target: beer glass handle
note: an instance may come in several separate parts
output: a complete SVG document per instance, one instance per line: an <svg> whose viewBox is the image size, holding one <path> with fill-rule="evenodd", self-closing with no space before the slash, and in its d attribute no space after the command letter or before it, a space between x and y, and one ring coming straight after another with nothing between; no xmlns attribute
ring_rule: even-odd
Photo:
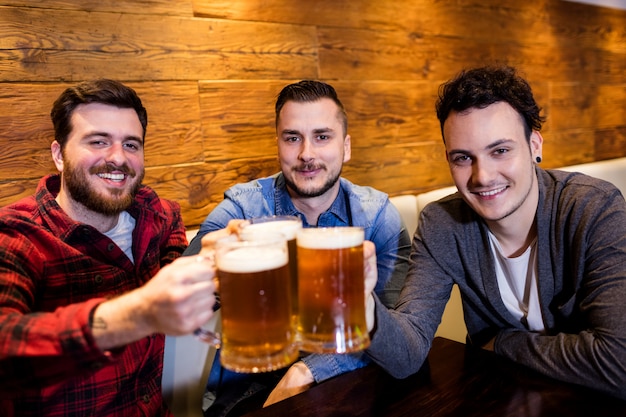
<svg viewBox="0 0 626 417"><path fill-rule="evenodd" d="M212 346L219 349L221 345L221 337L220 333L205 329L206 328L199 327L193 331L193 334L200 340L207 343ZM215 259L214 242L210 244L205 244L205 239L203 239L203 245L199 257L201 257L210 260L213 264ZM213 312L218 312L221 304L219 294L215 292L216 301L213 307ZM230 238L230 234L225 236L221 235L218 239Z"/></svg>
<svg viewBox="0 0 626 417"><path fill-rule="evenodd" d="M207 343L213 347L217 348L221 348L221 334L218 332L222 329L219 323L221 319L221 302L220 297L218 293L215 293L216 299L215 306L214 304L213 309L215 314L211 320L216 320L215 326L211 326L209 321L206 325L210 328L218 331L210 330L205 327L199 327L194 330L193 334L200 340Z"/></svg>
<svg viewBox="0 0 626 417"><path fill-rule="evenodd" d="M210 331L202 328L197 328L193 333L198 339L202 341L207 343L216 348L220 348L221 342L221 338L219 333Z"/></svg>

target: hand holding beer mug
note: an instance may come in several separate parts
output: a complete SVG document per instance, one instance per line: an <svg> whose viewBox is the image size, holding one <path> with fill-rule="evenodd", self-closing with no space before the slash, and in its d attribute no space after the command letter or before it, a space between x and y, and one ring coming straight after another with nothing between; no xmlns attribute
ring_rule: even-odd
<svg viewBox="0 0 626 417"><path fill-rule="evenodd" d="M238 240L238 235L237 234L240 228L240 224L245 220L232 219L225 228L208 233L201 239L202 247L199 256L215 263L215 246L218 241L223 240ZM212 330L201 327L194 331L194 335L199 339L217 348L221 347L221 338L220 334ZM221 305L219 294L216 293L216 304L213 310L217 310ZM215 282L218 289L219 289L219 283L216 278Z"/></svg>
<svg viewBox="0 0 626 417"><path fill-rule="evenodd" d="M332 228L307 228L299 231L297 238L299 289L299 316L298 329L302 350L321 353L345 353L365 349L370 343L365 314L364 277L364 257L363 253L364 231L361 227L336 227Z"/></svg>
<svg viewBox="0 0 626 417"><path fill-rule="evenodd" d="M226 239L218 241L215 246L215 259L219 283L222 315L221 356L222 365L227 368L236 372L264 372L286 367L298 358L298 348L295 342L295 332L292 321L287 243L283 235L264 233L264 236L248 240L236 240Z"/></svg>

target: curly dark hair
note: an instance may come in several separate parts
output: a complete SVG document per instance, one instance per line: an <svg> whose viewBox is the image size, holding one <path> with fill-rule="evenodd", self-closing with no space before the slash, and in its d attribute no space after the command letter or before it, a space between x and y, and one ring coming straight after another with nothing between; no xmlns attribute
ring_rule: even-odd
<svg viewBox="0 0 626 417"><path fill-rule="evenodd" d="M518 75L515 69L509 66L486 66L462 71L456 77L440 86L439 91L439 97L436 103L436 110L443 138L443 125L451 112L462 112L472 108L484 108L497 102L506 102L520 114L525 123L525 133L528 141L533 130L540 131L545 118L540 115L541 109L537 104L533 96L532 90L528 82Z"/></svg>
<svg viewBox="0 0 626 417"><path fill-rule="evenodd" d="M63 149L72 128L71 122L71 118L74 111L79 104L98 103L115 106L121 108L130 108L135 110L143 129L143 135L142 139L145 139L146 130L148 121L147 112L138 96L134 90L117 81L108 79L98 79L96 80L82 82L73 87L70 87L63 91L54 103L50 115L53 123L55 135L55 139Z"/></svg>
<svg viewBox="0 0 626 417"><path fill-rule="evenodd" d="M320 81L312 80L303 80L296 83L290 84L284 87L278 95L275 107L275 122L278 127L279 115L284 105L289 101L300 102L312 102L327 98L331 99L339 107L339 116L341 120L344 131L344 136L347 132L348 124L346 111L335 90L331 85Z"/></svg>

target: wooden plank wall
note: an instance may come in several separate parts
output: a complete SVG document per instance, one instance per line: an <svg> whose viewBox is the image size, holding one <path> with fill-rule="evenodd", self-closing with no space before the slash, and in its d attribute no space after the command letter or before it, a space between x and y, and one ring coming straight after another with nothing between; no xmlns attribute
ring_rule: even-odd
<svg viewBox="0 0 626 417"><path fill-rule="evenodd" d="M348 110L354 157L344 168L344 175L356 183L373 186L394 195L424 191L451 184L434 109L438 86L464 67L500 62L518 66L530 81L548 118L545 128L544 167L551 167L626 156L626 12L556 0L394 0L328 0L306 1L276 0L144 0L138 1L90 0L0 1L0 206L32 193L41 175L55 171L48 152L52 134L49 112L53 100L67 86L88 78L105 77L120 79L138 90L149 112L146 158L146 182L163 196L180 201L187 227L195 227L220 200L227 186L277 171L273 107L276 94L285 84L305 78L328 80L336 87Z"/></svg>

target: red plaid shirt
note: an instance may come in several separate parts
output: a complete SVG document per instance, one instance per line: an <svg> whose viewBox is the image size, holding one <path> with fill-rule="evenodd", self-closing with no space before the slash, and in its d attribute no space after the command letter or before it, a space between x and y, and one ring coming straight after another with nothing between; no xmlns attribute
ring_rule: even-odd
<svg viewBox="0 0 626 417"><path fill-rule="evenodd" d="M160 199L149 187L142 187L128 212L136 219L133 241L134 265L119 247L93 227L74 221L65 214L54 199L60 187L59 175L42 178L35 195L0 210L0 413L4 416L147 416L170 415L161 395L161 377L163 365L164 335L156 334L115 350L103 352L96 346L88 322L93 309L106 298L113 297L143 285L163 266L181 255L187 243L178 203Z"/></svg>

